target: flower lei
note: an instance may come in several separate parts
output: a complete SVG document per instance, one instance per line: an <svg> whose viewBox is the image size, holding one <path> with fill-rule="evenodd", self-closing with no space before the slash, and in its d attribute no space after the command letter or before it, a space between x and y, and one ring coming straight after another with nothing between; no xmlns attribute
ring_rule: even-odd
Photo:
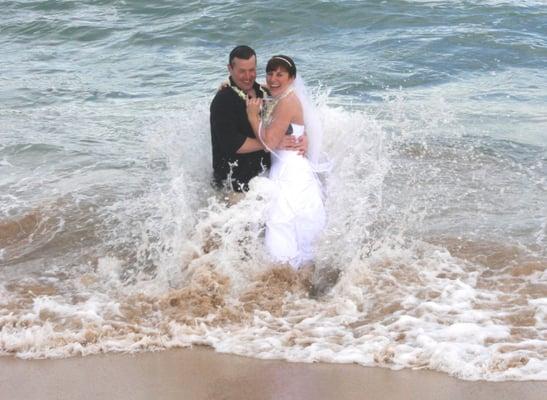
<svg viewBox="0 0 547 400"><path fill-rule="evenodd" d="M284 93L280 96L276 98L271 96L259 85L259 88L263 95L263 106L261 109L260 116L263 122L266 126L270 124L272 115L275 108L279 101L295 90L291 87ZM230 83L229 86L243 101L247 100L248 96L245 92L238 87Z"/></svg>
<svg viewBox="0 0 547 400"><path fill-rule="evenodd" d="M246 101L248 97L248 95L242 90L238 87L229 83L229 87L243 100ZM259 84L259 88L263 95L263 99L264 98L269 95L267 93Z"/></svg>
<svg viewBox="0 0 547 400"><path fill-rule="evenodd" d="M271 123L271 121L273 112L275 108L279 102L281 100L294 91L293 87L291 87L281 95L276 97L269 96L265 98L264 105L261 111L261 118L266 127Z"/></svg>
<svg viewBox="0 0 547 400"><path fill-rule="evenodd" d="M230 84L231 89L243 100L244 100L245 102L248 97L246 93L242 90L236 86Z"/></svg>

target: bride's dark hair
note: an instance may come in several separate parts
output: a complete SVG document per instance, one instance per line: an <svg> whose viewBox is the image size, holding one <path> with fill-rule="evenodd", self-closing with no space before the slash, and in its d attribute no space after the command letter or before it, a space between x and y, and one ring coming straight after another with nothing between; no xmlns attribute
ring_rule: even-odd
<svg viewBox="0 0 547 400"><path fill-rule="evenodd" d="M296 77L296 67L294 61L290 57L283 55L274 55L268 62L266 68L266 73L276 71L279 67L288 72L289 76L293 78Z"/></svg>

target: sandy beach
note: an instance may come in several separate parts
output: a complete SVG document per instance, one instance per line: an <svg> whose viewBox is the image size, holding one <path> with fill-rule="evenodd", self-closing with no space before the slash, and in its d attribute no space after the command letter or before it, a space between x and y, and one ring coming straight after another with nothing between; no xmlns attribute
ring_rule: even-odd
<svg viewBox="0 0 547 400"><path fill-rule="evenodd" d="M513 382L480 382L462 381L437 372L405 370L398 371L341 364L309 364L261 360L217 353L207 348L192 348L151 353L127 354L113 354L53 360L23 360L10 357L0 357L0 399L38 399L42 400L57 399L155 399L159 400L178 399L274 399L278 400L285 399L423 399L543 399L547 390L547 382L541 381Z"/></svg>

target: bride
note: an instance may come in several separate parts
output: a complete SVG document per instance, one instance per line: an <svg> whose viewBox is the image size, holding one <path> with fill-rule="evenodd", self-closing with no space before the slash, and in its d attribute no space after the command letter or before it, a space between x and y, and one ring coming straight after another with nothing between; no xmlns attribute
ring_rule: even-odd
<svg viewBox="0 0 547 400"><path fill-rule="evenodd" d="M275 194L271 200L266 221L265 245L275 261L289 264L295 269L313 263L313 246L325 225L325 215L320 184L317 179L314 170L318 164L321 136L321 129L316 115L307 95L301 79L296 77L296 67L292 58L282 55L276 55L269 60L266 68L268 88L272 97L263 106L262 99L254 98L247 100L247 115L256 136L271 153L272 163L268 177L275 183ZM285 135L301 136L305 130L308 136L308 158L290 150L276 150Z"/></svg>

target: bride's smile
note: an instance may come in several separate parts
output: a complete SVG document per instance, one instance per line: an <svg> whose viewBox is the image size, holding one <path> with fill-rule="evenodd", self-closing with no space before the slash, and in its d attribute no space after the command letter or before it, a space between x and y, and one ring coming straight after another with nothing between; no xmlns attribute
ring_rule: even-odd
<svg viewBox="0 0 547 400"><path fill-rule="evenodd" d="M276 70L267 72L266 79L267 85L270 92L273 97L276 97L284 93L294 81L294 78L290 77L288 72L282 68L277 68Z"/></svg>

